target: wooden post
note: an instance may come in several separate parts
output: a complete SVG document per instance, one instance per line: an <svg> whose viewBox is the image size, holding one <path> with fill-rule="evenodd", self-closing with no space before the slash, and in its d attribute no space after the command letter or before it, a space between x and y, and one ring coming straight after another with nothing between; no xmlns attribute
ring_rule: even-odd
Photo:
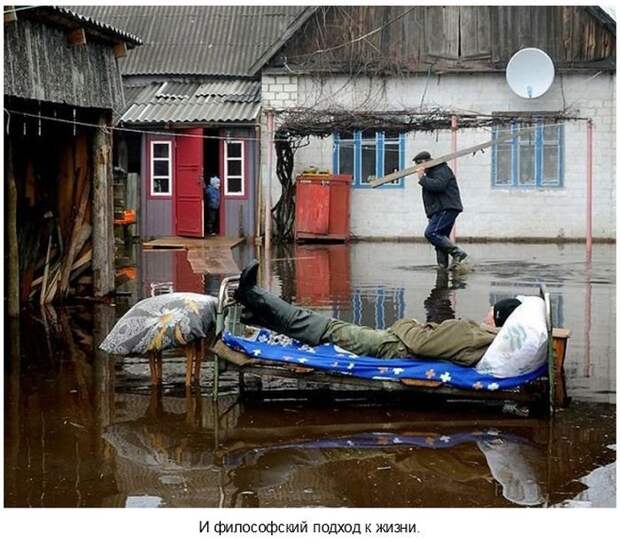
<svg viewBox="0 0 620 542"><path fill-rule="evenodd" d="M104 296L114 290L114 249L112 181L110 174L110 157L108 136L105 131L106 115L101 115L98 123L99 127L95 132L93 144L93 156L94 160L93 175L93 207L92 211L93 229L93 280L94 296L99 297Z"/></svg>
<svg viewBox="0 0 620 542"><path fill-rule="evenodd" d="M9 317L14 317L19 316L20 310L19 300L20 282L19 257L17 231L17 191L14 167L13 146L10 137L7 137L6 157L7 179L6 224L7 230L8 252L8 264L7 313Z"/></svg>

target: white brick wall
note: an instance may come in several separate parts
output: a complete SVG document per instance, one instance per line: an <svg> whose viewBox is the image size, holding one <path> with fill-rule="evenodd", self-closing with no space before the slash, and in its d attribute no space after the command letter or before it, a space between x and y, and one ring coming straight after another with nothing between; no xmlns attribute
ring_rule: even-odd
<svg viewBox="0 0 620 542"><path fill-rule="evenodd" d="M594 132L593 186L594 190L593 235L600 238L615 238L615 128L615 77L605 73L591 80L591 75L558 75L551 89L541 98L534 100L520 99L509 90L502 74L451 74L431 78L427 83L425 75L374 83L363 78L352 81L336 76L322 85L313 79L288 77L289 82L263 75L263 98L265 107L290 107L294 105L319 108L364 106L376 110L418 108L423 98L426 106L436 106L451 110L476 111L483 113L502 111L558 111L570 105L577 115L593 118ZM564 188L558 189L497 189L491 187L491 150L458 159L457 174L465 210L457 221L458 236L495 238L510 237L581 238L585 235L586 197L586 124L582 121L568 121L565 126ZM353 235L367 237L420 237L426 224L417 178L408 178L402 190L354 189L352 194L351 225ZM412 156L425 148L435 156L451 152L451 137L449 130L435 133L409 133L406 142L406 164L411 164ZM299 149L295 158L295 172L311 165L331 170L333 139L312 139L309 146ZM459 130L458 147L465 147L490 139L489 130ZM271 94L271 86L280 85L297 85L298 91ZM273 178L273 202L279 197L279 183Z"/></svg>
<svg viewBox="0 0 620 542"><path fill-rule="evenodd" d="M263 108L268 109L273 109L278 110L296 106L297 102L297 92L298 88L296 76L291 76L271 75L263 74L261 84L261 95Z"/></svg>

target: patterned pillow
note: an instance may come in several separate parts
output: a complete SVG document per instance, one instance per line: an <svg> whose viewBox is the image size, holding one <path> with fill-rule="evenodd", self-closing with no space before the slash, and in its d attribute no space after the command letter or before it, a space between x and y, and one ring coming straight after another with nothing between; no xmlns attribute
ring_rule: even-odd
<svg viewBox="0 0 620 542"><path fill-rule="evenodd" d="M191 293L176 292L147 298L140 301L122 316L99 347L110 354L126 355L131 354L144 354L150 351L159 351L169 348L182 346L197 339L206 337L209 332L215 328L217 307L217 299L213 296Z"/></svg>

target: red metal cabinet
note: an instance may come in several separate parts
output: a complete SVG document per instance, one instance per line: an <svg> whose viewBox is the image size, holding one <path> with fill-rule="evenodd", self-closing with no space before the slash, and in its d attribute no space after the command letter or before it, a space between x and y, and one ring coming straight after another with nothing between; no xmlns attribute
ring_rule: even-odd
<svg viewBox="0 0 620 542"><path fill-rule="evenodd" d="M350 192L351 175L305 174L297 177L296 184L296 202L295 235L295 241L321 240L348 241L350 237L349 224Z"/></svg>

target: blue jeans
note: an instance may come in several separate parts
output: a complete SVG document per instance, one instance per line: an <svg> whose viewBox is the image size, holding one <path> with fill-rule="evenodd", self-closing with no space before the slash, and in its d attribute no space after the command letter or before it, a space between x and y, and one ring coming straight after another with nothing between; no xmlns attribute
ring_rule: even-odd
<svg viewBox="0 0 620 542"><path fill-rule="evenodd" d="M446 252L454 246L450 241L449 236L452 230L459 211L453 210L443 210L432 215L426 228L424 234L427 240L438 249Z"/></svg>

